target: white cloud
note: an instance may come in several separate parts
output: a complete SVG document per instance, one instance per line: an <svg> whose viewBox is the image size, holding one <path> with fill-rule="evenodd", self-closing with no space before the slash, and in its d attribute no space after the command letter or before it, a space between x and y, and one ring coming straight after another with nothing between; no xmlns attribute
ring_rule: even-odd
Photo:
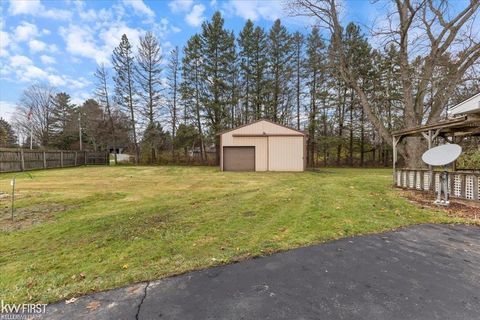
<svg viewBox="0 0 480 320"><path fill-rule="evenodd" d="M64 39L66 43L66 50L71 53L78 56L86 57L94 59L98 64L104 63L108 63L109 59L110 52L105 52L96 44L93 36L93 32L86 27L72 25L66 28L60 28L60 34Z"/></svg>
<svg viewBox="0 0 480 320"><path fill-rule="evenodd" d="M90 85L90 82L83 78L82 77L74 79L68 76L56 74L54 68L49 68L43 69L36 66L30 58L22 55L15 55L10 58L10 64L4 69L6 74L14 74L19 81L30 83L34 81L45 81L54 86L59 86L70 87L76 89L80 89Z"/></svg>
<svg viewBox="0 0 480 320"><path fill-rule="evenodd" d="M9 11L12 15L25 14L31 14L37 12L42 9L42 5L39 0L23 1L17 1L11 0L10 2Z"/></svg>
<svg viewBox="0 0 480 320"><path fill-rule="evenodd" d="M170 2L169 2L168 6L170 7L171 11L175 13L182 12L188 12L192 6L193 4L193 0L174 0Z"/></svg>
<svg viewBox="0 0 480 320"><path fill-rule="evenodd" d="M196 27L200 26L203 21L206 17L202 15L205 10L205 6L201 4L196 4L198 5L194 5L190 13L185 16L185 21L191 26Z"/></svg>
<svg viewBox="0 0 480 320"><path fill-rule="evenodd" d="M11 40L10 36L7 32L3 31L0 31L0 57L8 56L8 52L7 48L8 48L11 42Z"/></svg>
<svg viewBox="0 0 480 320"><path fill-rule="evenodd" d="M10 102L8 101L0 100L0 118L2 118L8 121L9 121L14 113L16 107L15 103Z"/></svg>
<svg viewBox="0 0 480 320"><path fill-rule="evenodd" d="M56 62L56 60L52 57L47 55L43 55L41 56L40 57L40 58L43 64L47 65L50 64L55 64Z"/></svg>
<svg viewBox="0 0 480 320"><path fill-rule="evenodd" d="M38 0L10 0L9 13L13 15L19 15L23 14L59 20L66 20L71 18L71 14L68 10L54 9L48 9Z"/></svg>
<svg viewBox="0 0 480 320"><path fill-rule="evenodd" d="M29 58L25 56L20 55L17 55L10 57L11 66L16 67L20 67L24 65L26 65L33 64L32 60Z"/></svg>
<svg viewBox="0 0 480 320"><path fill-rule="evenodd" d="M273 21L277 19L285 16L283 9L285 2L278 0L271 1L273 0L251 0L247 1L241 0L232 0L225 2L223 7L227 13L239 16L245 19L257 20L262 19Z"/></svg>
<svg viewBox="0 0 480 320"><path fill-rule="evenodd" d="M18 41L28 41L32 39L38 35L38 30L36 26L36 25L23 21L22 23L15 28L15 39Z"/></svg>
<svg viewBox="0 0 480 320"><path fill-rule="evenodd" d="M124 5L129 6L133 9L135 13L145 15L150 18L155 16L155 14L152 9L147 6L143 1L144 0L123 0Z"/></svg>
<svg viewBox="0 0 480 320"><path fill-rule="evenodd" d="M139 41L139 36L144 33L142 30L130 28L123 22L114 22L107 28L93 29L87 26L69 25L71 26L60 28L60 34L66 42L66 50L72 54L78 56L93 59L98 64L110 64L110 58L113 50L120 42L122 34L126 34L130 42L135 49Z"/></svg>
<svg viewBox="0 0 480 320"><path fill-rule="evenodd" d="M72 103L77 105L81 105L87 100L91 98L92 98L92 94L84 91L77 91L71 94L71 101Z"/></svg>
<svg viewBox="0 0 480 320"><path fill-rule="evenodd" d="M47 46L44 42L37 40L34 39L29 42L29 47L32 52L37 52L44 51L47 47Z"/></svg>
<svg viewBox="0 0 480 320"><path fill-rule="evenodd" d="M48 46L48 50L52 53L56 53L60 51L59 50L58 47L54 44L52 44Z"/></svg>

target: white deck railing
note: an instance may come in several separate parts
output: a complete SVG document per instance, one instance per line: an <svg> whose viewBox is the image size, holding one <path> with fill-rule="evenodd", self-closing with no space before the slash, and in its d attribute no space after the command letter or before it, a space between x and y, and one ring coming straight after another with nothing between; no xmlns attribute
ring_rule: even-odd
<svg viewBox="0 0 480 320"><path fill-rule="evenodd" d="M480 196L480 174L467 172L454 171L449 173L449 182L448 186L449 190L449 195L452 197L469 200L480 201L479 194ZM396 187L425 191L429 191L431 175L430 171L425 169L397 169L395 173ZM441 172L434 171L432 177L432 189L436 192L438 191Z"/></svg>

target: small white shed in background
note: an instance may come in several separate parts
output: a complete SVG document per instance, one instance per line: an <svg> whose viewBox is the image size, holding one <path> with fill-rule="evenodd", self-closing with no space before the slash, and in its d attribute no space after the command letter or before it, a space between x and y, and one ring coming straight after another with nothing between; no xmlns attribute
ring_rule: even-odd
<svg viewBox="0 0 480 320"><path fill-rule="evenodd" d="M220 134L220 167L222 171L304 171L306 167L306 136L303 132L266 120L261 120L229 130Z"/></svg>

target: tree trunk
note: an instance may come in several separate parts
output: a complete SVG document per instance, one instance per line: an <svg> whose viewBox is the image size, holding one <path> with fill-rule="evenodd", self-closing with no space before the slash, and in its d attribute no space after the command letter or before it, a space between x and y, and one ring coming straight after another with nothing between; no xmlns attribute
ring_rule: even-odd
<svg viewBox="0 0 480 320"><path fill-rule="evenodd" d="M425 143L423 142L421 137L404 137L405 155L405 166L412 169L415 168L424 168L427 166L423 162L421 158L422 154L427 149Z"/></svg>

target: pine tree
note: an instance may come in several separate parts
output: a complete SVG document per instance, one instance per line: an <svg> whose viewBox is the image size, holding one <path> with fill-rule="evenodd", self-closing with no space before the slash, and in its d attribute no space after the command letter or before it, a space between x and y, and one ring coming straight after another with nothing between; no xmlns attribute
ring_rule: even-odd
<svg viewBox="0 0 480 320"><path fill-rule="evenodd" d="M177 106L178 98L178 94L180 82L179 80L180 74L180 67L178 47L175 47L170 54L169 62L167 68L168 74L167 78L168 82L169 94L170 96L168 105L169 105L171 123L172 137L172 144L171 149L172 155L172 159L175 160L175 147L174 140L175 142L176 131L178 124L178 104Z"/></svg>
<svg viewBox="0 0 480 320"><path fill-rule="evenodd" d="M303 73L302 67L304 58L303 53L304 39L303 35L299 32L295 32L292 38L292 46L294 51L293 60L294 67L295 73L295 87L296 109L296 120L297 130L300 130L300 123L302 87L303 87L302 82Z"/></svg>
<svg viewBox="0 0 480 320"><path fill-rule="evenodd" d="M347 68L351 69L355 78L359 79L358 81L361 87L365 89L370 85L370 79L369 75L372 69L371 60L371 49L367 41L361 33L359 26L353 23L347 25L343 41L346 51L345 56L346 58ZM360 166L364 166L365 146L365 116L364 109L360 107L360 126ZM354 107L353 103L350 107Z"/></svg>
<svg viewBox="0 0 480 320"><path fill-rule="evenodd" d="M254 86L253 79L254 77L253 62L255 58L255 53L256 40L254 36L254 26L252 21L248 19L238 38L239 52L239 62L241 82L241 91L243 98L242 100L243 104L242 109L243 113L244 123L248 123L251 119L253 114L255 113L253 109L253 96Z"/></svg>
<svg viewBox="0 0 480 320"><path fill-rule="evenodd" d="M268 53L270 80L269 88L270 92L269 104L266 116L276 122L286 122L285 117L291 106L291 94L292 62L293 53L292 48L292 42L291 37L285 26L282 25L278 18L270 30L268 38Z"/></svg>
<svg viewBox="0 0 480 320"><path fill-rule="evenodd" d="M147 32L144 37L140 37L137 59L136 69L136 78L140 88L139 94L142 99L142 113L147 119L149 124L152 124L155 120L159 111L161 100L161 77L162 69L161 65L162 61L161 48L157 39L152 32Z"/></svg>
<svg viewBox="0 0 480 320"><path fill-rule="evenodd" d="M134 80L134 58L132 54L132 48L126 35L124 34L118 47L115 48L113 52L112 59L113 66L116 73L114 77L115 85L115 99L118 105L129 113L130 117L131 127L135 152L135 164L138 164L139 160L140 152L137 137L136 124L137 126L136 117L136 104L135 97L137 92Z"/></svg>
<svg viewBox="0 0 480 320"><path fill-rule="evenodd" d="M13 147L17 145L17 139L16 135L11 126L9 122L8 122L4 119L0 117L0 147Z"/></svg>
<svg viewBox="0 0 480 320"><path fill-rule="evenodd" d="M71 144L78 139L78 114L76 110L76 107L71 101L70 95L64 92L56 94L52 99L52 105L51 116L52 122L51 129L53 130L55 147L62 149L69 149Z"/></svg>
<svg viewBox="0 0 480 320"><path fill-rule="evenodd" d="M113 150L114 156L114 163L117 164L117 139L115 131L115 125L113 117L113 112L112 107L110 103L110 98L108 82L108 73L103 64L99 66L94 74L94 76L97 80L95 91L95 94L99 103L107 113L110 135L111 133L111 146Z"/></svg>
<svg viewBox="0 0 480 320"><path fill-rule="evenodd" d="M230 71L227 73L230 75L227 80L229 84L230 91L229 102L229 107L230 111L229 118L229 125L231 129L239 125L242 117L241 110L238 110L239 94L239 69L238 56L236 51L235 40L235 36L232 30L228 39L230 43L229 50L229 60L228 67Z"/></svg>
<svg viewBox="0 0 480 320"><path fill-rule="evenodd" d="M189 39L183 51L182 68L182 81L180 90L182 102L184 106L184 125L186 125L188 121L192 121L196 127L199 136L200 146L201 160L205 162L206 158L202 120L201 114L203 109L200 100L203 81L202 57L200 36L196 34Z"/></svg>
<svg viewBox="0 0 480 320"><path fill-rule="evenodd" d="M307 159L309 164L313 166L316 149L316 142L318 106L318 100L321 95L321 89L323 85L325 72L325 45L320 36L318 28L314 27L308 36L307 39L306 59L304 67L305 71L306 83L309 89L309 103L307 107L308 123L308 150Z"/></svg>
<svg viewBox="0 0 480 320"><path fill-rule="evenodd" d="M234 64L234 50L231 49L234 45L233 34L224 29L224 20L221 16L220 12L216 12L213 16L211 22L204 22L202 26L201 42L202 56L204 68L203 76L205 83L201 101L204 106L205 114L207 122L210 127L213 137L228 125L228 108L231 103L231 89L232 84L231 79L232 64ZM219 164L220 156L219 150L220 146L218 137L216 137L215 144L217 152L215 161Z"/></svg>
<svg viewBox="0 0 480 320"><path fill-rule="evenodd" d="M264 31L261 27L256 27L253 34L254 41L253 44L253 53L252 68L253 97L252 101L254 114L254 120L259 120L266 111L264 110L268 102L265 99L268 81L266 76L267 68L267 55L268 51L267 42L267 37Z"/></svg>

